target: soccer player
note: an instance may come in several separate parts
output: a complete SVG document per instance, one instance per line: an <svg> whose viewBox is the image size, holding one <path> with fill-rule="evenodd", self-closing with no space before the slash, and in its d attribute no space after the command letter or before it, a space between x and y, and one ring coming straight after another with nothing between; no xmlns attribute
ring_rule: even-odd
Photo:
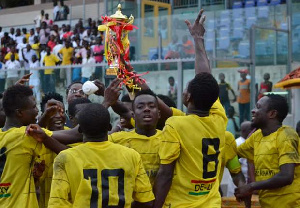
<svg viewBox="0 0 300 208"><path fill-rule="evenodd" d="M56 207L70 207L74 206L81 207L108 207L112 206L119 207L131 207L132 201L138 207L151 207L154 198L149 180L143 167L140 155L134 150L109 142L107 134L111 127L110 122L110 117L108 111L100 104L91 103L86 105L78 114L78 121L82 132L84 136L84 144L78 146L61 152L56 158L54 164L54 173L49 204L49 208Z"/></svg>
<svg viewBox="0 0 300 208"><path fill-rule="evenodd" d="M236 197L240 197L250 195L256 190L258 190L260 203L263 208L279 207L290 208L300 207L300 175L300 165L299 167L300 160L299 153L300 149L299 138L295 130L288 126L283 126L282 123L288 113L288 104L285 98L279 95L272 94L263 97L256 103L256 107L252 111L252 126L258 129L245 142L238 147L238 155L253 161L255 166L255 177L256 181L236 189L235 192Z"/></svg>
<svg viewBox="0 0 300 208"><path fill-rule="evenodd" d="M195 41L196 57L195 62L196 74L195 78L188 83L188 87L183 96L188 110L188 116L174 116L169 118L166 123L163 133L163 138L159 152L161 163L154 186L154 193L156 197L154 206L155 208L166 207L200 207L204 206L211 207L221 207L221 197L219 191L219 183L218 178L220 171L222 157L221 153L225 143L225 130L227 121L224 109L218 100L219 90L218 83L213 77L207 59L206 53L199 53L205 51L203 37L204 31L203 24L205 16L202 17L203 10L201 10L193 25L186 21L191 34Z"/></svg>
<svg viewBox="0 0 300 208"><path fill-rule="evenodd" d="M60 111L55 111L57 112L53 113L54 115L49 118L46 125L45 126L48 130L53 131L63 130L65 129L64 125L66 120L64 104L63 103L63 98L60 94L53 92L49 92L51 93L46 93L44 97L43 96L42 101L40 104L41 110L43 114L46 113L49 108L50 107L54 104L60 107ZM54 103L47 101L55 101ZM39 121L39 125L41 126L40 123Z"/></svg>
<svg viewBox="0 0 300 208"><path fill-rule="evenodd" d="M160 141L162 136L162 132L156 129L157 124L160 114L158 108L158 102L155 94L150 90L142 90L137 93L133 102L132 107L134 113L135 125L135 129L129 132L123 131L115 133L109 135L109 141L126 146L135 150L140 153L146 172L150 179L151 184L153 184L158 170L160 162L158 154L159 146Z"/></svg>

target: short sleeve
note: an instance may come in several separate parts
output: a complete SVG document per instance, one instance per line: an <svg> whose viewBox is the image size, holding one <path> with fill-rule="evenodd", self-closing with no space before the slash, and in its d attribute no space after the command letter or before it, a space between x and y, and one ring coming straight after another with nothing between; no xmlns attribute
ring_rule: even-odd
<svg viewBox="0 0 300 208"><path fill-rule="evenodd" d="M234 137L233 134L227 131L225 133L225 147L224 151L225 157L224 155L225 159L225 164L230 160L234 158L236 155L237 157L237 145Z"/></svg>
<svg viewBox="0 0 300 208"><path fill-rule="evenodd" d="M71 190L70 187L70 183L67 174L67 169L66 171L67 163L67 155L63 152L62 152L55 158L53 168L53 175L50 194L50 197L48 205L49 208L59 207L66 208L72 207L72 203L69 200L69 194Z"/></svg>
<svg viewBox="0 0 300 208"><path fill-rule="evenodd" d="M232 90L231 86L228 82L227 85L227 90Z"/></svg>
<svg viewBox="0 0 300 208"><path fill-rule="evenodd" d="M237 148L237 152L240 157L245 158L246 158L253 161L254 159L254 140L256 133L253 134L242 144Z"/></svg>
<svg viewBox="0 0 300 208"><path fill-rule="evenodd" d="M162 138L159 151L160 161L161 164L169 164L176 160L179 157L180 153L180 137L177 132L170 124L170 118L169 118L166 123L165 128L164 126Z"/></svg>
<svg viewBox="0 0 300 208"><path fill-rule="evenodd" d="M225 110L222 105L219 99L217 99L217 100L213 105L210 110L210 115L211 115L217 120L222 119L224 123L224 129L226 129L228 120L226 114Z"/></svg>
<svg viewBox="0 0 300 208"><path fill-rule="evenodd" d="M284 164L295 163L300 163L299 152L299 138L297 134L294 130L289 128L286 128L278 135L277 140L277 146L279 154L278 156L279 158L279 166Z"/></svg>
<svg viewBox="0 0 300 208"><path fill-rule="evenodd" d="M238 159L237 154L236 156L227 162L226 166L228 169L230 173L235 174L239 173L241 170L241 165Z"/></svg>
<svg viewBox="0 0 300 208"><path fill-rule="evenodd" d="M185 116L186 114L180 110L176 108L171 107L172 112L172 116Z"/></svg>
<svg viewBox="0 0 300 208"><path fill-rule="evenodd" d="M134 201L140 202L142 203L149 202L155 199L150 182L149 178L146 173L144 168L142 162L140 155L139 156L137 152L138 158L137 174L134 187L133 196Z"/></svg>
<svg viewBox="0 0 300 208"><path fill-rule="evenodd" d="M54 56L55 62L59 62L60 60L55 54Z"/></svg>

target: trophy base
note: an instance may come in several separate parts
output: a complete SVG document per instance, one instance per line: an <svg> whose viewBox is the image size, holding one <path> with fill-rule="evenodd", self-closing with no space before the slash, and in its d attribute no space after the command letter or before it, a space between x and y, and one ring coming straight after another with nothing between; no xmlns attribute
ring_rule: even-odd
<svg viewBox="0 0 300 208"><path fill-rule="evenodd" d="M113 79L117 78L118 70L118 68L116 67L112 68L110 68L106 69L105 78Z"/></svg>

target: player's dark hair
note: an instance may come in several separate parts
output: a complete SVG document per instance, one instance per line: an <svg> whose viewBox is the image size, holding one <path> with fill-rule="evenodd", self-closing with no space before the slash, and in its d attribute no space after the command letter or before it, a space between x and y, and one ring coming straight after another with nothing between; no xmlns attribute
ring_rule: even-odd
<svg viewBox="0 0 300 208"><path fill-rule="evenodd" d="M78 98L73 100L72 100L68 106L68 115L74 117L75 117L76 111L76 105L81 104L87 104L92 102L89 99L85 98Z"/></svg>
<svg viewBox="0 0 300 208"><path fill-rule="evenodd" d="M130 102L131 103L132 102L129 96L129 94L126 94L122 96L121 101L122 102Z"/></svg>
<svg viewBox="0 0 300 208"><path fill-rule="evenodd" d="M30 90L30 87L22 85L15 85L10 87L4 92L3 99L3 106L5 114L5 115L9 117L14 115L16 109L21 109L26 107L28 101L28 97L33 95L33 92L31 88Z"/></svg>
<svg viewBox="0 0 300 208"><path fill-rule="evenodd" d="M134 99L132 103L132 109L134 109L134 105L136 98L142 95L150 95L154 97L156 101L156 102L158 106L158 100L156 95L152 90L148 89L144 90L141 90L137 92Z"/></svg>
<svg viewBox="0 0 300 208"><path fill-rule="evenodd" d="M278 121L282 123L282 122L286 117L288 113L289 109L288 104L286 98L280 95L272 94L268 94L267 97L269 98L268 103L268 111L272 110L276 110L278 113L277 112L277 117Z"/></svg>
<svg viewBox="0 0 300 208"><path fill-rule="evenodd" d="M74 81L76 82L72 82L67 88L66 91L66 95L70 94L69 93L69 91L74 84L82 84L83 86L83 83L79 81Z"/></svg>
<svg viewBox="0 0 300 208"><path fill-rule="evenodd" d="M1 91L0 93L0 99L4 98L3 97L3 93Z"/></svg>
<svg viewBox="0 0 300 208"><path fill-rule="evenodd" d="M300 120L299 120L296 125L296 130L297 132L300 131Z"/></svg>
<svg viewBox="0 0 300 208"><path fill-rule="evenodd" d="M101 134L105 134L109 131L111 126L110 123L110 115L108 111L103 105L95 103L89 103L78 113L78 117L77 118L80 128L84 134L91 136L96 136Z"/></svg>
<svg viewBox="0 0 300 208"><path fill-rule="evenodd" d="M159 97L167 106L171 107L176 108L176 105L174 101L169 97L165 95L159 94L156 96Z"/></svg>
<svg viewBox="0 0 300 208"><path fill-rule="evenodd" d="M199 110L208 111L209 111L214 102L218 99L219 93L219 87L217 82L213 76L209 73L204 72L196 75L190 82L188 86L188 91L191 95L191 99L193 100L195 108Z"/></svg>
<svg viewBox="0 0 300 208"><path fill-rule="evenodd" d="M53 99L59 101L64 104L63 99L63 97L59 94L55 92L51 92L47 93L44 95L40 104L41 110L43 114L45 110L45 105L49 100Z"/></svg>

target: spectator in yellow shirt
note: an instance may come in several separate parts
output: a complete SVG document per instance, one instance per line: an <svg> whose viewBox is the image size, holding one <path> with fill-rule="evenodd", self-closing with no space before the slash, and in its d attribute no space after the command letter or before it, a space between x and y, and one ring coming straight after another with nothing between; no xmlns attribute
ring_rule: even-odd
<svg viewBox="0 0 300 208"><path fill-rule="evenodd" d="M11 59L11 55L14 54L15 56L15 60L19 60L19 56L17 52L16 51L15 45L14 47L13 45L10 49L10 52L6 54L4 58L5 62Z"/></svg>
<svg viewBox="0 0 300 208"><path fill-rule="evenodd" d="M45 83L43 91L45 92L43 93L54 92L55 92L55 76L53 72L53 68L48 68L50 69L45 69L43 78L43 82ZM51 52L51 48L47 46L46 49L47 54L46 55L43 60L44 67L45 66L55 66L61 63L60 59L55 55L52 53Z"/></svg>
<svg viewBox="0 0 300 208"><path fill-rule="evenodd" d="M65 47L64 47L58 52L58 56L62 59L62 65L70 65L72 64L73 56L74 49L71 47L70 46L70 42L68 41L65 42ZM65 69L66 71L65 67L64 69L60 69L60 79L64 80L66 76Z"/></svg>

